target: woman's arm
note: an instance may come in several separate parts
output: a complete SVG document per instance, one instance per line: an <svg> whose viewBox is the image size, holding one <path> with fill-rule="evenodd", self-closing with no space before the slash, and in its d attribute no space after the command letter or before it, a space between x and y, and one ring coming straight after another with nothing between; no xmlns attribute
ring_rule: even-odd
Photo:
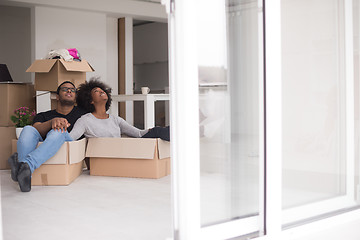
<svg viewBox="0 0 360 240"><path fill-rule="evenodd" d="M84 117L80 117L75 123L73 128L70 133L69 133L73 140L77 140L78 139L85 133L86 129L86 119Z"/></svg>
<svg viewBox="0 0 360 240"><path fill-rule="evenodd" d="M121 133L123 133L130 137L140 138L148 132L148 129L144 130L141 130L133 126L128 123L123 119L120 117L118 117L119 126L120 126Z"/></svg>

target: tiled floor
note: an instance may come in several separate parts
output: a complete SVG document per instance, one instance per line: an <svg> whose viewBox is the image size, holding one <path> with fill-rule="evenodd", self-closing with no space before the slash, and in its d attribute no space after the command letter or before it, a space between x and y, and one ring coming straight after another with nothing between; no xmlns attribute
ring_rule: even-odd
<svg viewBox="0 0 360 240"><path fill-rule="evenodd" d="M169 176L156 180L150 179L125 178L90 176L87 170L69 186L33 186L31 192L27 193L20 192L17 184L11 180L9 170L0 170L1 182L1 196L3 231L3 240L41 240L45 239L60 240L66 239L107 240L117 239L124 240L164 240L172 237L171 198L171 177Z"/></svg>

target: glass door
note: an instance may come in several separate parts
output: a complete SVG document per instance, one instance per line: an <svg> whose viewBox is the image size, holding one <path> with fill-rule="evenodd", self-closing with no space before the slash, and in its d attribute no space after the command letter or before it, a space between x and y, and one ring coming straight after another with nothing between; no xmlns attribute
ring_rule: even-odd
<svg viewBox="0 0 360 240"><path fill-rule="evenodd" d="M170 89L172 113L171 117L172 133L173 180L175 223L175 239L227 239L244 235L259 236L264 234L264 109L263 5L261 0L209 0L186 1L172 1L168 4L169 18L171 73Z"/></svg>
<svg viewBox="0 0 360 240"><path fill-rule="evenodd" d="M355 156L355 113L354 56L353 11L356 17L358 11L353 9L353 2L348 0L338 0L324 1L320 0L302 1L282 0L282 55L283 103L283 166L282 170L283 182L283 224L285 228L310 221L320 217L328 216L339 210L357 206L357 190L355 174L355 170L358 160Z"/></svg>
<svg viewBox="0 0 360 240"><path fill-rule="evenodd" d="M256 1L197 1L199 11L198 24L198 63L199 85L199 115L200 137L200 153L201 225L205 226L237 219L258 216L259 210L259 182L261 165L263 161L262 142L260 147L260 135L263 135L263 123L262 90L263 86L262 61L262 35L261 20L259 23L259 12L261 8ZM203 6L207 6L206 11L202 10Z"/></svg>

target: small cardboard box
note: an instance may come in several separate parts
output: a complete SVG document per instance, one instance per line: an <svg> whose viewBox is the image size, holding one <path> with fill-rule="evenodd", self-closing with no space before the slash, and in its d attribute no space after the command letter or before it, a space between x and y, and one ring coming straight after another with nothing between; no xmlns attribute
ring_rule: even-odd
<svg viewBox="0 0 360 240"><path fill-rule="evenodd" d="M160 139L140 138L89 138L86 153L86 157L90 157L90 175L107 176L134 177L141 178L160 178L170 174L170 143Z"/></svg>
<svg viewBox="0 0 360 240"><path fill-rule="evenodd" d="M0 82L0 101L1 107L0 122L0 126L14 126L15 124L10 120L10 116L14 114L14 110L20 107L28 107L32 110L36 109L35 108L35 95L34 86L28 83Z"/></svg>
<svg viewBox="0 0 360 240"><path fill-rule="evenodd" d="M15 129L15 127L0 127L0 168L1 170L10 168L7 161L10 156L11 156L12 152L12 142L11 144L12 139L16 138Z"/></svg>
<svg viewBox="0 0 360 240"><path fill-rule="evenodd" d="M58 86L65 81L70 81L74 83L76 87L82 83L84 83L86 79L86 72L93 72L94 70L86 60L82 60L81 62L75 61L68 62L62 59L46 59L42 60L35 60L31 66L25 72L35 72L35 90L40 91L56 91Z"/></svg>
<svg viewBox="0 0 360 240"><path fill-rule="evenodd" d="M37 169L36 168L32 175L31 185L35 186L46 185L68 185L80 175L81 175L83 167L83 161L85 157L86 139L81 139L81 140L69 142L65 142L54 156L48 160ZM12 148L13 152L17 151L17 140L12 140Z"/></svg>

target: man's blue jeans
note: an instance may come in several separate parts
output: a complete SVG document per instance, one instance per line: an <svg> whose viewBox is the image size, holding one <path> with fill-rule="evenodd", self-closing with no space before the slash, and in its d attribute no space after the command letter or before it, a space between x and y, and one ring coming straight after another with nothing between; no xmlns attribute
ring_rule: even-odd
<svg viewBox="0 0 360 240"><path fill-rule="evenodd" d="M45 162L56 154L65 141L72 141L72 139L67 131L63 132L60 131L50 130L47 134L45 142L38 131L34 127L30 126L25 126L20 135L17 144L17 149L19 162L27 162L32 172L39 167ZM39 142L43 142L38 148L37 146Z"/></svg>

